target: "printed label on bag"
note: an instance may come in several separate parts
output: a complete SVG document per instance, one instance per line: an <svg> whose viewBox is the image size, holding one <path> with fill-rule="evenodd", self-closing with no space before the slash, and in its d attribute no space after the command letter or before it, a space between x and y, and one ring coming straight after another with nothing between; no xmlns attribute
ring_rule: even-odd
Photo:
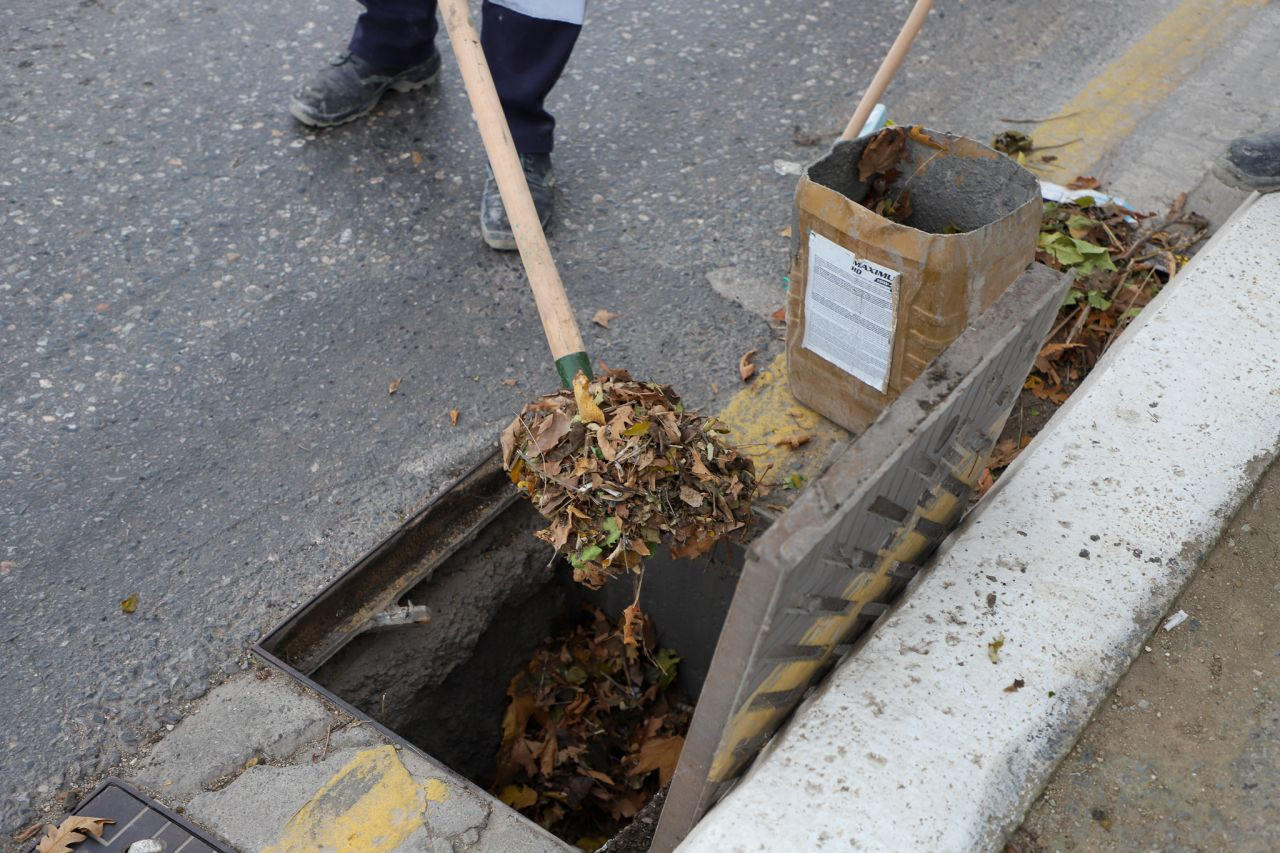
<svg viewBox="0 0 1280 853"><path fill-rule="evenodd" d="M895 314L901 273L859 258L853 252L810 230L809 239L808 274L805 301L805 329L802 346L883 393L887 390L895 327Z"/></svg>

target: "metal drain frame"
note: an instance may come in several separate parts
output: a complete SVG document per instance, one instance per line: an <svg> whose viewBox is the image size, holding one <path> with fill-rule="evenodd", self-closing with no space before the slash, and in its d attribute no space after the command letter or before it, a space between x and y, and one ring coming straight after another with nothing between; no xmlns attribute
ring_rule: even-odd
<svg viewBox="0 0 1280 853"><path fill-rule="evenodd" d="M434 762L430 755L402 736L311 678L311 674L353 637L359 634L363 625L394 602L467 543L511 505L518 496L502 468L498 450L488 454L443 489L408 520L305 603L294 609L288 617L251 646L250 652L271 668L281 671L355 719L367 724L389 741ZM361 582L367 569L414 537L440 536L442 544L430 557L392 578L381 577L391 584L392 594L384 590L375 596L378 606L351 608L352 596L371 584ZM290 635L303 621L327 617L346 620L345 638L340 643L304 636L297 642L289 645ZM491 796L464 779L485 797ZM292 662L303 656L298 665Z"/></svg>
<svg viewBox="0 0 1280 853"><path fill-rule="evenodd" d="M208 853L234 853L233 849L211 838L184 818L140 791L125 781L115 777L107 777L90 793L81 800L70 814L97 817L104 817L92 807L93 801L102 796L111 788L136 801L142 809L128 823L122 824L118 821L104 828L104 836L110 834L109 838L97 842L94 848L104 851L126 851L129 845L142 838L129 838L128 829L148 811L156 813L168 822L158 831L147 833L147 837L164 835L170 824L179 828L188 838L176 847L166 849L173 853L196 853L200 848L188 848L193 840L202 844ZM35 846L31 847L29 853L36 853L38 838ZM117 846L117 839L120 835L124 837Z"/></svg>

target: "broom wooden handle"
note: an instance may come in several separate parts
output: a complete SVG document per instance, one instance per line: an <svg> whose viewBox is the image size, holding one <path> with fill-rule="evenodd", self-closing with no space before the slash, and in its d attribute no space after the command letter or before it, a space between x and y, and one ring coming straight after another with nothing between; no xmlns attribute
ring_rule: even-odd
<svg viewBox="0 0 1280 853"><path fill-rule="evenodd" d="M917 0L915 5L869 86L840 138L845 141L857 138L874 107L881 97L904 58L933 5L932 0Z"/></svg>
<svg viewBox="0 0 1280 853"><path fill-rule="evenodd" d="M459 67L465 87L535 300L541 322L561 379L568 388L578 369L592 375L583 340L545 236L524 175L478 34L471 20L466 0L440 0L439 6Z"/></svg>

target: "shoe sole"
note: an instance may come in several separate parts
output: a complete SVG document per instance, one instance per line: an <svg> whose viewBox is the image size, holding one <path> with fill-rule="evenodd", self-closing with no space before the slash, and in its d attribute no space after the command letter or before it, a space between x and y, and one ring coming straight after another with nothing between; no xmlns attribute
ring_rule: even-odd
<svg viewBox="0 0 1280 853"><path fill-rule="evenodd" d="M481 227L482 238L486 245L493 249L500 251L518 251L518 245L513 234L496 234L485 229L482 222ZM542 224L544 235L550 225L550 221Z"/></svg>
<svg viewBox="0 0 1280 853"><path fill-rule="evenodd" d="M1274 192L1280 190L1280 177L1271 177L1253 176L1245 174L1228 161L1220 158L1213 163L1212 172L1222 183L1237 189L1262 193Z"/></svg>
<svg viewBox="0 0 1280 853"><path fill-rule="evenodd" d="M518 246L513 236L509 237L493 235L482 230L482 238L486 245L495 250L500 251L518 251Z"/></svg>
<svg viewBox="0 0 1280 853"><path fill-rule="evenodd" d="M305 106L296 98L291 99L289 112L297 121L308 126L324 128L337 126L355 121L373 111L387 90L393 90L399 93L408 93L436 84L441 72L438 70L430 76L417 81L409 80L393 81L364 109L351 114L335 117L321 117L308 113Z"/></svg>

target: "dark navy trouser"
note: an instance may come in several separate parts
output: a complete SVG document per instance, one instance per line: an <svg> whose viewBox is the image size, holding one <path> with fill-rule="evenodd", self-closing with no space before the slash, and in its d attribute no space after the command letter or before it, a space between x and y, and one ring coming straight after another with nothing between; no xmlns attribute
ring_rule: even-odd
<svg viewBox="0 0 1280 853"><path fill-rule="evenodd" d="M550 153L553 146L554 118L544 109L544 101L563 71L581 29L580 25L531 17L484 0L482 8L481 40L517 150L521 153ZM358 0L367 9L359 17L348 49L354 54L379 69L403 69L422 62L431 55L437 30L436 0Z"/></svg>

